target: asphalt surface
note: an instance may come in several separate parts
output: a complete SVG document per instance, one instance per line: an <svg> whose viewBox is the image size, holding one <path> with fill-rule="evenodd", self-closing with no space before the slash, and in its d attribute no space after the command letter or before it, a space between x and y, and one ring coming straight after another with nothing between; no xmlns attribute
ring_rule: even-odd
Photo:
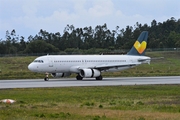
<svg viewBox="0 0 180 120"><path fill-rule="evenodd" d="M162 84L180 84L180 76L164 76L162 77L121 77L105 78L104 77L102 81L97 81L93 78L84 79L81 81L74 78L68 78L50 79L49 81L45 81L42 79L28 79L10 80L0 80L0 89L19 88L33 88L52 87L63 87L82 86L109 86L128 85L143 85Z"/></svg>

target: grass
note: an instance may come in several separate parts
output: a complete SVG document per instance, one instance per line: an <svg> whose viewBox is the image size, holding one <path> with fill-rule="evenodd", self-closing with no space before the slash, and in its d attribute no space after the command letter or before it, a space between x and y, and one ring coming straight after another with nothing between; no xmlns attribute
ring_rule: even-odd
<svg viewBox="0 0 180 120"><path fill-rule="evenodd" d="M130 77L135 76L179 76L180 74L180 52L149 52L148 51L147 56L150 56L152 58L165 57L162 59L157 59L151 60L151 63L149 64L143 64L133 68L123 71L111 73L103 73L104 76L126 76Z"/></svg>
<svg viewBox="0 0 180 120"><path fill-rule="evenodd" d="M0 103L0 120L29 120L33 119L40 120L58 119L65 120L125 120L179 120L180 116L180 85L151 85L139 86L133 85L135 86L123 86L89 87L75 87L53 88L42 88L20 89L0 89L0 100L3 99L8 98L16 100L17 102L13 104ZM110 73L103 73L103 76L107 77L114 76L165 76L180 75L180 56L179 52L149 52L146 56L155 57L166 57L163 59L157 60L153 60L150 65L146 64L141 65L137 67L127 70L118 72ZM45 76L43 74L33 73L27 69L28 64L33 61L37 57L0 57L0 79L12 79L35 78L42 78ZM74 78L74 75L70 76Z"/></svg>
<svg viewBox="0 0 180 120"><path fill-rule="evenodd" d="M113 72L103 73L104 78L105 77L120 76L175 76L180 75L180 52L147 52L147 56L149 56L153 58L162 57L164 57L164 59L162 59L152 60L150 65L146 64L143 64L128 70L117 72L111 73ZM36 57L35 56L27 57L29 56L25 57L0 57L0 79L15 79L34 78L44 78L44 74L34 73L28 70L27 65L32 62ZM71 77L75 77L74 73Z"/></svg>
<svg viewBox="0 0 180 120"><path fill-rule="evenodd" d="M73 120L77 120L81 119L88 120L117 120L121 119L136 120L170 120L168 119L178 120L180 117L180 95L179 97L180 89L180 85L147 85L145 86L116 86L112 87L108 86L104 87L76 87L54 88L48 88L14 89L0 90L1 94L0 99L9 98L17 100L17 102L13 104L9 105L9 104L0 103L0 119L4 120L25 119L39 119L37 120L46 119L60 119L64 120L68 119Z"/></svg>
<svg viewBox="0 0 180 120"><path fill-rule="evenodd" d="M32 56L28 57L1 57L0 60L0 79L16 79L33 78L42 78L45 76L42 74L34 73L28 70L28 64L33 61L36 57Z"/></svg>

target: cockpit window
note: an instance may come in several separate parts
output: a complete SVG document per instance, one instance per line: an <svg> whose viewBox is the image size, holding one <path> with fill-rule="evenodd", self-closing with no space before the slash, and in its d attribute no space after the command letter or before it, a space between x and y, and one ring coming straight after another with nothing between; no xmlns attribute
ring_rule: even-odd
<svg viewBox="0 0 180 120"><path fill-rule="evenodd" d="M43 63L43 60L34 60L34 62L39 63Z"/></svg>

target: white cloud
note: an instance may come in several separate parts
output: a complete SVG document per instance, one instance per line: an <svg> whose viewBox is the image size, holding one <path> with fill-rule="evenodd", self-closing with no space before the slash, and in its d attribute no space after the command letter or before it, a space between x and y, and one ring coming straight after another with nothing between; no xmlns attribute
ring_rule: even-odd
<svg viewBox="0 0 180 120"><path fill-rule="evenodd" d="M35 16L36 12L37 14L38 5L40 4L38 0L32 0L28 1L30 0L26 0L22 2L24 3L23 4L22 9L25 14L25 16Z"/></svg>
<svg viewBox="0 0 180 120"><path fill-rule="evenodd" d="M112 0L107 0L105 1L100 1L102 2L99 1L95 2L93 7L88 10L88 14L89 13L91 17L98 17L99 18L113 14L114 11L113 4L111 1Z"/></svg>
<svg viewBox="0 0 180 120"><path fill-rule="evenodd" d="M166 21L166 20L172 17L179 19L180 15L180 6L179 8L180 1L174 0L114 0L65 0L67 1L54 0L51 1L47 0L0 0L0 15L1 21L0 19L0 38L2 38L1 36L4 36L5 31L15 29L21 35L25 36L34 35L38 33L41 28L49 32L62 32L67 24L71 25L72 23L76 28L80 27L82 28L88 26L94 27L98 25L102 25L105 23L107 24L109 29L115 29L117 25L124 29L127 25L132 26L137 22L143 24L147 23L149 25L154 18L158 22Z"/></svg>

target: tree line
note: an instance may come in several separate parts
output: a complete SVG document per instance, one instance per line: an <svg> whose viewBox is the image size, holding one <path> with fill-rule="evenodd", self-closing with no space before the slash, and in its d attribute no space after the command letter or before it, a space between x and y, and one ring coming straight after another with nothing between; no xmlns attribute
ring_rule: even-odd
<svg viewBox="0 0 180 120"><path fill-rule="evenodd" d="M136 22L135 26L125 26L127 27L122 29L118 26L116 26L115 30L108 30L106 23L102 25L98 25L94 28L90 27L92 26L81 28L76 28L72 25L67 25L64 30L62 35L60 32L54 33L50 33L47 31L42 29L34 36L30 35L27 40L22 36L16 35L15 28L10 32L6 30L6 35L5 40L1 39L0 42L0 54L15 54L48 53L60 53L66 52L70 53L74 52L77 53L82 51L88 54L91 53L95 53L105 51L121 50L130 49L139 35L143 31L149 31L148 44L148 48L180 48L180 19L177 20L173 17L163 22L157 22L156 20L152 20L150 27L146 24L142 25L143 24Z"/></svg>

